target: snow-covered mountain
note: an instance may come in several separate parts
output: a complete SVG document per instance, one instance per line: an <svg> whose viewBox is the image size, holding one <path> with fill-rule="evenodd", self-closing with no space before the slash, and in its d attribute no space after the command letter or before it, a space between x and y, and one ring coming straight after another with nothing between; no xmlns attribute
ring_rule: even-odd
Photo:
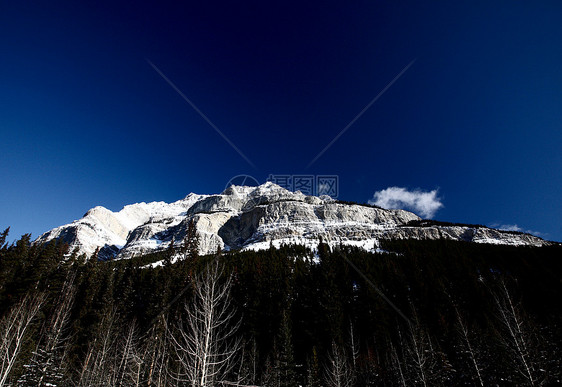
<svg viewBox="0 0 562 387"><path fill-rule="evenodd" d="M219 195L204 195L190 194L183 199L169 204L163 202L139 203L126 206L119 212L113 212L103 207L96 207L88 211L84 217L70 224L58 227L43 234L35 242L42 243L55 239L61 239L88 256L100 249L98 255L101 259L129 257L168 248L172 240L179 247L185 237L189 223L193 219L199 238L200 254L214 253L219 247L223 250L238 249L260 249L283 244L297 243L316 247L320 238L327 243L356 245L370 250L377 249L380 238L448 239L497 244L541 246L549 243L540 238L527 234L506 232L489 228L425 223L415 214L402 210L389 210L361 205L339 203L328 197L307 196L299 192L292 192L270 182L257 187L231 186Z"/></svg>

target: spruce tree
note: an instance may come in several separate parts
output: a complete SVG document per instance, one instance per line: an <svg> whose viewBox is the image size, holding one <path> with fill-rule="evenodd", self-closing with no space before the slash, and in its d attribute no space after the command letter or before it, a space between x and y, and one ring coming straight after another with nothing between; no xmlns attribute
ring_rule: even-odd
<svg viewBox="0 0 562 387"><path fill-rule="evenodd" d="M294 353L292 338L292 329L289 315L289 311L285 310L283 313L282 321L278 337L280 345L277 366L279 370L280 382L279 386L284 387L291 387L297 385L296 380Z"/></svg>
<svg viewBox="0 0 562 387"><path fill-rule="evenodd" d="M195 261L199 255L198 251L199 245L199 241L194 220L192 218L188 224L183 246L183 255L185 261Z"/></svg>
<svg viewBox="0 0 562 387"><path fill-rule="evenodd" d="M172 238L169 245L167 250L164 256L164 267L168 267L172 264L172 260L175 252L175 246L174 248L175 243L175 239L173 236Z"/></svg>
<svg viewBox="0 0 562 387"><path fill-rule="evenodd" d="M10 227L7 227L0 235L0 249L6 250L5 249L7 248L7 244L5 244L5 242L9 233Z"/></svg>
<svg viewBox="0 0 562 387"><path fill-rule="evenodd" d="M64 376L62 368L60 366L60 359L58 355L43 348L38 348L33 353L30 363L24 366L24 374L18 379L17 384L18 387L44 387L48 386L55 387L64 385L63 380Z"/></svg>

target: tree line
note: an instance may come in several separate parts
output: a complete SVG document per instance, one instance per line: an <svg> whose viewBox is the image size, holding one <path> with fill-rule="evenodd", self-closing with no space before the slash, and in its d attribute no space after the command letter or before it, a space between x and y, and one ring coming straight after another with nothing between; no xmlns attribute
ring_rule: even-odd
<svg viewBox="0 0 562 387"><path fill-rule="evenodd" d="M560 382L561 308L558 301L562 294L560 246L535 248L484 245L451 241L381 241L381 246L388 253L372 253L346 246L330 247L321 240L315 252L299 245L261 251L229 252L201 257L197 254L197 236L193 227L183 242L166 250L122 261L101 261L72 252L60 241L36 246L27 234L12 244L6 243L8 229L0 237L0 386L333 386L542 385Z"/></svg>

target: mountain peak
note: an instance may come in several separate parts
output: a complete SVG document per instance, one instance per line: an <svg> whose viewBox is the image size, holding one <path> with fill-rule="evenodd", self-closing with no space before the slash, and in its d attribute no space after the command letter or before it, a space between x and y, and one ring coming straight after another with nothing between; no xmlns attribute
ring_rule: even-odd
<svg viewBox="0 0 562 387"><path fill-rule="evenodd" d="M226 195L249 195L258 193L262 195L273 192L278 191L283 191L288 193L292 192L272 182L269 181L257 186L247 186L231 185L226 188L221 194Z"/></svg>

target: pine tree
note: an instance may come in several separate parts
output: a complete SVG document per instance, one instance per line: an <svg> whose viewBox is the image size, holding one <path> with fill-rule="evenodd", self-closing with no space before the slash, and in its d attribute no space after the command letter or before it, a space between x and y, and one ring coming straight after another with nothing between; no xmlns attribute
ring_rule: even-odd
<svg viewBox="0 0 562 387"><path fill-rule="evenodd" d="M5 242L9 233L10 227L7 227L0 235L0 249L4 250L7 248L7 244L5 244Z"/></svg>
<svg viewBox="0 0 562 387"><path fill-rule="evenodd" d="M288 387L297 385L296 378L294 356L291 327L288 310L284 310L282 314L282 319L280 328L274 340L272 351L266 362L263 380L263 384L268 387Z"/></svg>
<svg viewBox="0 0 562 387"><path fill-rule="evenodd" d="M175 253L175 239L173 236L172 238L169 245L167 250L164 256L164 266L167 267L171 266L173 257Z"/></svg>
<svg viewBox="0 0 562 387"><path fill-rule="evenodd" d="M285 310L283 314L281 327L278 338L281 345L278 356L277 366L279 370L280 380L280 387L289 387L297 385L296 378L294 356L294 351L292 339L292 331L291 322L289 316L289 311Z"/></svg>
<svg viewBox="0 0 562 387"><path fill-rule="evenodd" d="M38 348L33 354L29 364L24 365L25 373L17 380L17 387L44 387L48 386L55 387L64 385L63 381L64 375L63 370L54 357L53 353L42 348Z"/></svg>
<svg viewBox="0 0 562 387"><path fill-rule="evenodd" d="M196 228L195 223L193 219L189 221L184 241L182 251L183 253L184 261L194 261L198 258L199 254L199 239Z"/></svg>

